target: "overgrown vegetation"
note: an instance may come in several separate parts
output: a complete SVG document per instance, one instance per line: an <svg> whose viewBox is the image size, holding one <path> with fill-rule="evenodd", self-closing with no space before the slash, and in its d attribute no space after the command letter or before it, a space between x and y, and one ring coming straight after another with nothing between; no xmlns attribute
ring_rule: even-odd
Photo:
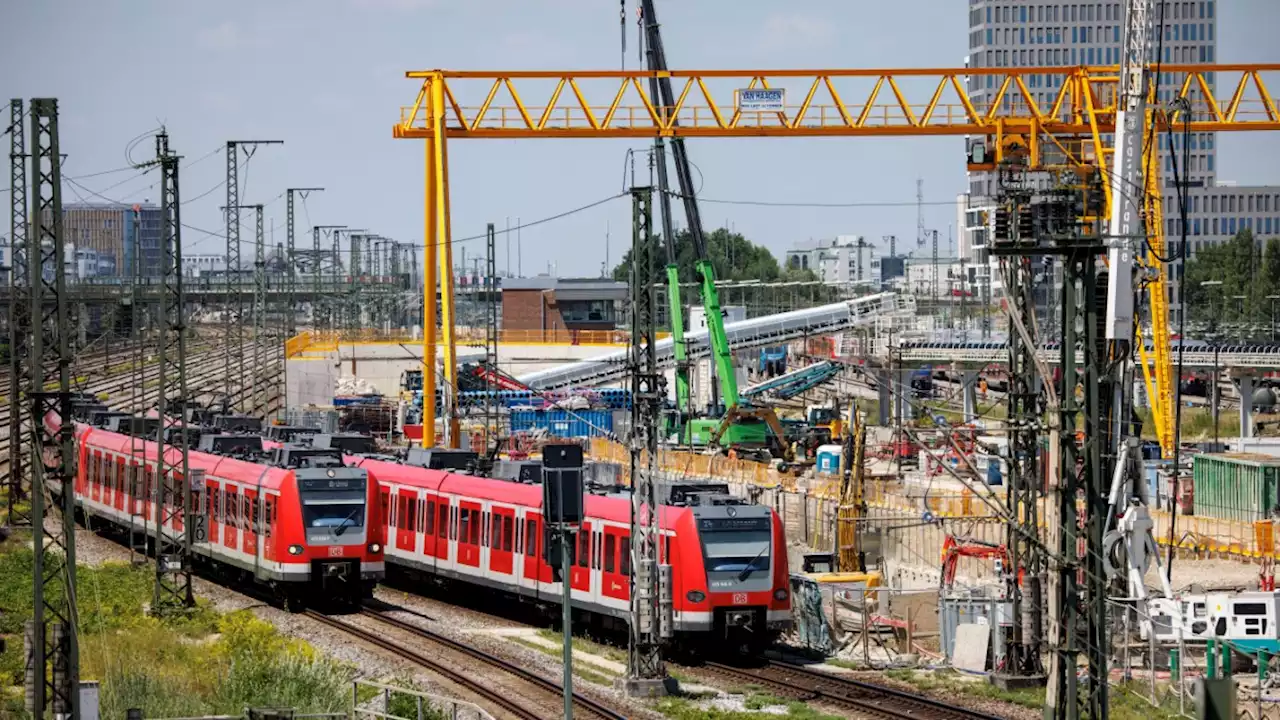
<svg viewBox="0 0 1280 720"><path fill-rule="evenodd" d="M938 697L960 694L978 698L999 700L1034 710L1041 710L1045 705L1045 688L1037 688L1012 691L1004 691L984 680L962 676L953 672L920 672L912 670L887 670L885 675ZM1146 698L1148 687L1141 683L1114 683L1109 684L1110 716L1111 720L1176 720L1181 717L1178 712L1176 697L1167 699L1160 707L1153 707Z"/></svg>
<svg viewBox="0 0 1280 720"><path fill-rule="evenodd" d="M705 707L686 698L673 697L664 699L657 704L657 711L674 720L760 720L784 718L791 720L838 720L839 716L822 713L800 702L790 702L769 696L756 694L748 697L744 703L748 710L726 710L713 707ZM785 705L786 713L781 714L772 709ZM770 711L761 711L765 708L771 708Z"/></svg>
<svg viewBox="0 0 1280 720"><path fill-rule="evenodd" d="M99 680L102 717L124 717L127 708L142 708L148 717L174 717L241 713L246 706L296 707L300 712L333 712L347 709L351 670L319 655L304 642L282 636L269 624L244 611L220 616L204 602L184 616L160 620L144 612L152 596L154 575L150 568L116 563L77 568L81 677ZM0 634L7 636L7 649L0 657L0 717L22 717L23 625L32 615L32 552L28 537L18 536L0 547Z"/></svg>

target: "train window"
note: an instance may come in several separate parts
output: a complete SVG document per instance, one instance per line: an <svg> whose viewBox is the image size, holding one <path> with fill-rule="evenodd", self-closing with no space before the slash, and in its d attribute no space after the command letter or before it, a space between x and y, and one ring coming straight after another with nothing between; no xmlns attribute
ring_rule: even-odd
<svg viewBox="0 0 1280 720"><path fill-rule="evenodd" d="M589 567L590 553L590 547L591 539L589 533L580 530L577 539L577 566L585 568Z"/></svg>
<svg viewBox="0 0 1280 720"><path fill-rule="evenodd" d="M630 536L624 536L619 539L619 573L625 576L630 576L631 563L630 552Z"/></svg>
<svg viewBox="0 0 1280 720"><path fill-rule="evenodd" d="M481 541L482 521L480 510L471 510L472 518L470 537L469 542L473 545L479 545Z"/></svg>
<svg viewBox="0 0 1280 720"><path fill-rule="evenodd" d="M489 529L489 545L495 549L499 549L501 545L501 530L499 518L495 512L487 514L489 521L486 525Z"/></svg>
<svg viewBox="0 0 1280 720"><path fill-rule="evenodd" d="M508 552L512 551L513 518L505 515L502 519L502 550Z"/></svg>
<svg viewBox="0 0 1280 720"><path fill-rule="evenodd" d="M525 556L532 557L536 556L537 543L536 539L537 527L537 521L532 518L527 518L525 525Z"/></svg>
<svg viewBox="0 0 1280 720"><path fill-rule="evenodd" d="M448 530L448 517L449 505L445 503L438 504L438 513L437 536L441 538L445 538Z"/></svg>
<svg viewBox="0 0 1280 720"><path fill-rule="evenodd" d="M671 536L663 536L663 550L662 561L668 564L672 563L671 550Z"/></svg>
<svg viewBox="0 0 1280 720"><path fill-rule="evenodd" d="M390 522L390 498L388 489L380 492L381 500L381 504L384 522L384 524Z"/></svg>
<svg viewBox="0 0 1280 720"><path fill-rule="evenodd" d="M274 503L271 498L266 499L265 510L264 527L266 537L271 537L271 528L273 523L274 511Z"/></svg>
<svg viewBox="0 0 1280 720"><path fill-rule="evenodd" d="M409 499L408 525L408 529L412 532L418 532L418 499L416 496Z"/></svg>
<svg viewBox="0 0 1280 720"><path fill-rule="evenodd" d="M226 520L228 525L234 527L238 527L238 498L236 494L229 490L225 499L225 508Z"/></svg>
<svg viewBox="0 0 1280 720"><path fill-rule="evenodd" d="M1267 612L1265 603L1233 603L1234 614L1244 616L1265 616Z"/></svg>
<svg viewBox="0 0 1280 720"><path fill-rule="evenodd" d="M489 547L492 534L490 525L492 520L492 515L488 512L481 512L481 544Z"/></svg>
<svg viewBox="0 0 1280 720"><path fill-rule="evenodd" d="M466 509L461 510L460 529L459 535L461 539L460 542L469 542L470 518L470 510Z"/></svg>
<svg viewBox="0 0 1280 720"><path fill-rule="evenodd" d="M435 534L437 506L435 500L429 500L426 504L426 509L424 517L424 534L431 536Z"/></svg>
<svg viewBox="0 0 1280 720"><path fill-rule="evenodd" d="M608 573L615 573L615 561L616 545L614 535L606 535L604 539L604 571Z"/></svg>

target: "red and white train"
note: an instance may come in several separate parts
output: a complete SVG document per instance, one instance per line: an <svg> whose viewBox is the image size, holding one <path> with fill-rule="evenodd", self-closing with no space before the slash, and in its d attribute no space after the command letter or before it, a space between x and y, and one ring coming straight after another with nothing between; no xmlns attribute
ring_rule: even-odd
<svg viewBox="0 0 1280 720"><path fill-rule="evenodd" d="M545 559L541 488L537 485L473 476L372 459L348 458L378 478L385 515L388 564L436 577L496 589L538 604L560 605L562 588ZM696 648L714 637L739 645L761 647L791 625L789 573L783 528L776 514L766 506L741 504L720 493L715 500L691 505L662 507L660 561L671 565L672 628L678 641ZM573 607L608 622L625 622L629 615L631 580L630 497L620 494L611 496L587 495L570 579Z"/></svg>
<svg viewBox="0 0 1280 720"><path fill-rule="evenodd" d="M292 605L330 601L355 602L368 595L385 573L385 536L377 480L368 470L340 465L324 467L280 467L200 452L189 452L193 515L194 561L228 576L268 586L283 600ZM75 436L78 455L75 503L89 522L108 522L127 530L139 530L154 540L156 532L154 498L157 443L79 424ZM184 532L187 519L178 511L163 529L167 536Z"/></svg>

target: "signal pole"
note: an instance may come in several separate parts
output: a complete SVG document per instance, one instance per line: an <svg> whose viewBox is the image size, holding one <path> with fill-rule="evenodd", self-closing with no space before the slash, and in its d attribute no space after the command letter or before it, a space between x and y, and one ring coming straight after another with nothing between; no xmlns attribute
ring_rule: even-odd
<svg viewBox="0 0 1280 720"><path fill-rule="evenodd" d="M286 313L287 331L290 338L297 333L296 314L293 310L296 306L297 274L297 261L295 235L295 192L305 201L310 193L324 191L323 187L305 187L286 189L287 225L287 248L286 253L288 310Z"/></svg>
<svg viewBox="0 0 1280 720"><path fill-rule="evenodd" d="M258 146L284 144L282 140L233 140L226 143L226 250L228 309L224 317L224 329L227 335L224 359L225 378L230 392L230 385L243 380L245 368L244 361L243 298L239 274L241 263L240 234L240 201L238 165L239 149L244 148L246 164L256 152ZM236 281L233 292L231 279L234 272ZM233 358L238 372L232 373Z"/></svg>
<svg viewBox="0 0 1280 720"><path fill-rule="evenodd" d="M79 719L79 664L76 619L74 488L76 469L70 397L70 329L65 291L65 269L57 99L39 98L31 100L31 235L28 267L30 288L30 385L27 389L33 442L31 446L33 561L34 599L27 668L28 710L34 718L44 718L46 711L73 720ZM55 491L61 499L61 526L46 526L45 520L53 518L46 494L53 500ZM46 391L45 365L56 366L56 391ZM44 420L52 412L62 420L55 429L45 425Z"/></svg>
<svg viewBox="0 0 1280 720"><path fill-rule="evenodd" d="M8 389L9 423L9 474L7 484L7 521L9 526L31 526L32 520L31 511L22 509L21 503L26 499L30 486L24 453L27 447L23 431L25 412L22 402L22 394L29 385L31 369L29 338L31 324L30 305L19 300L30 294L30 275L28 265L28 198L24 120L26 113L22 99L11 99L10 104L10 254L10 298L8 323L10 380Z"/></svg>

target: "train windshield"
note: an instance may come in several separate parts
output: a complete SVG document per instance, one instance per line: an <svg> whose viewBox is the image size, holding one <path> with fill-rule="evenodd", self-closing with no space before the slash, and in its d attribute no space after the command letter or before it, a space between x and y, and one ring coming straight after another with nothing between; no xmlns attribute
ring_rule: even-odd
<svg viewBox="0 0 1280 720"><path fill-rule="evenodd" d="M709 572L728 572L751 573L770 570L771 529L769 517L755 518L727 518L698 520L706 567Z"/></svg>
<svg viewBox="0 0 1280 720"><path fill-rule="evenodd" d="M304 499L302 508L305 528L333 528L337 530L347 528L359 528L364 526L365 501L362 494L354 498L346 499L331 498L323 499Z"/></svg>
<svg viewBox="0 0 1280 720"><path fill-rule="evenodd" d="M329 476L335 473L331 469L321 476L309 476L313 471L301 470L298 480L304 528L310 529L328 529L335 535L341 535L364 527L366 510L366 482L364 478Z"/></svg>

